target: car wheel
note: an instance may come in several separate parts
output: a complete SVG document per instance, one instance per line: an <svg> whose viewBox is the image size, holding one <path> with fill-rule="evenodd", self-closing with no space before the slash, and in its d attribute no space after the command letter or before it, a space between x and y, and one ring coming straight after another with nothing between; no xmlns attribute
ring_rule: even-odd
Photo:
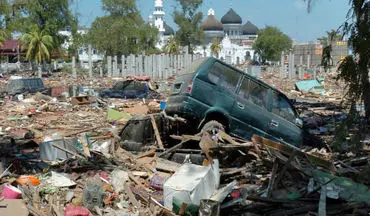
<svg viewBox="0 0 370 216"><path fill-rule="evenodd" d="M215 134L217 134L219 130L224 131L225 131L225 126L217 121L213 120L208 122L202 127L201 132L207 132L214 135Z"/></svg>

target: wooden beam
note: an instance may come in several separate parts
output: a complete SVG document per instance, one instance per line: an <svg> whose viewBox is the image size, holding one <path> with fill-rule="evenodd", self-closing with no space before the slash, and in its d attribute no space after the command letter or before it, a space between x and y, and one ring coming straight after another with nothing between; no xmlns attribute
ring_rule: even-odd
<svg viewBox="0 0 370 216"><path fill-rule="evenodd" d="M299 157L305 158L311 163L318 166L325 168L330 171L335 170L335 168L332 162L316 156L309 154L308 154L293 146L276 142L259 136L254 135L252 138L256 143L268 148L273 149L282 153L289 156L295 151L295 154Z"/></svg>
<svg viewBox="0 0 370 216"><path fill-rule="evenodd" d="M182 141L178 144L170 148L163 152L158 154L159 157L161 157L170 153L180 148L182 148L184 143L190 140L186 139Z"/></svg>
<svg viewBox="0 0 370 216"><path fill-rule="evenodd" d="M158 144L158 145L161 149L165 149L164 148L160 135L156 122L153 115L150 115L151 121L155 134L156 140Z"/></svg>

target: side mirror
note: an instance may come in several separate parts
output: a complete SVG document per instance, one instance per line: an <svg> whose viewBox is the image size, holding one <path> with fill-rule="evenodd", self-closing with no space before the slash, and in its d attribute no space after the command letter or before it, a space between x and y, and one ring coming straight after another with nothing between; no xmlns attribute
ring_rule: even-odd
<svg viewBox="0 0 370 216"><path fill-rule="evenodd" d="M303 120L299 118L297 118L295 119L295 123L298 127L302 128L303 126Z"/></svg>

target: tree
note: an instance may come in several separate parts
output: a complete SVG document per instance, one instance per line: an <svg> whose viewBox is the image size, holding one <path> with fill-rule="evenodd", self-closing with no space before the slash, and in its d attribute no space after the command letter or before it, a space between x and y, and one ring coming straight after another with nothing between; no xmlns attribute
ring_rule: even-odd
<svg viewBox="0 0 370 216"><path fill-rule="evenodd" d="M23 34L20 39L22 43L22 50L27 50L26 57L27 60L31 61L35 61L38 66L39 72L39 73L40 78L42 74L41 69L41 63L45 61L50 59L50 51L53 47L53 37L48 34L46 30L42 30L37 26L32 26L32 31L28 33Z"/></svg>
<svg viewBox="0 0 370 216"><path fill-rule="evenodd" d="M327 32L327 36L325 37L318 38L318 39L323 46L323 51L322 55L321 64L324 68L325 70L326 71L334 65L334 63L331 55L332 51L332 44L335 42L342 40L342 38L343 36L339 34L339 31L332 29L334 30L328 31Z"/></svg>
<svg viewBox="0 0 370 216"><path fill-rule="evenodd" d="M203 31L200 27L201 22L203 18L203 12L197 12L199 8L202 4L204 0L176 0L180 4L181 10L175 10L173 15L174 19L174 22L178 25L179 29L176 35L177 40L179 41L181 46L188 46L188 53L193 53L193 46L202 44L204 40L205 36Z"/></svg>
<svg viewBox="0 0 370 216"><path fill-rule="evenodd" d="M272 61L278 61L280 58L282 52L290 50L292 47L292 40L286 35L280 31L277 27L267 26L263 29L258 32L258 37L254 44L253 43L253 48L257 54L261 57L262 61L263 64L267 61L265 60Z"/></svg>
<svg viewBox="0 0 370 216"><path fill-rule="evenodd" d="M214 55L218 58L220 51L221 53L222 46L220 42L217 38L213 38L212 41L211 47L210 47L212 55Z"/></svg>
<svg viewBox="0 0 370 216"><path fill-rule="evenodd" d="M70 44L68 48L68 52L69 56L75 56L77 61L79 60L78 57L78 49L87 45L86 39L86 35L82 34L78 32L78 21L77 17L74 17L71 28L71 39Z"/></svg>
<svg viewBox="0 0 370 216"><path fill-rule="evenodd" d="M8 11L8 16L12 17L7 24L8 24L10 30L25 33L32 31L31 26L37 25L40 31L47 31L49 35L53 37L53 43L56 45L53 47L58 48L65 41L66 37L58 34L59 31L63 29L72 25L73 20L73 16L70 10L70 0L13 0L10 8L12 9Z"/></svg>
<svg viewBox="0 0 370 216"><path fill-rule="evenodd" d="M157 40L158 30L155 28L144 22L136 6L136 0L103 0L103 10L108 13L107 16L99 17L93 22L87 37L88 42L92 44L97 49L104 52L108 55L122 55L144 53L149 54L155 51L155 45Z"/></svg>
<svg viewBox="0 0 370 216"><path fill-rule="evenodd" d="M119 17L123 17L129 15L134 15L134 13L136 17L138 10L136 6L136 1L134 0L102 0L103 5L102 8L105 11L109 12L111 15Z"/></svg>
<svg viewBox="0 0 370 216"><path fill-rule="evenodd" d="M370 0L349 0L350 9L347 14L347 18L343 25L340 28L342 35L346 35L348 39L348 45L352 48L353 54L346 57L341 62L338 69L340 73L338 79L344 80L346 84L346 88L347 92L345 96L350 105L348 115L345 121L337 127L336 134L333 146L339 149L343 145L343 141L346 140L349 135L349 131L357 121L360 132L351 136L350 143L351 150L357 150L362 149L361 136L361 132L367 133L370 120L370 84L369 79L370 57L370 44L369 40L370 36ZM356 106L359 102L363 102L365 110L365 115L367 124L358 121L359 114L357 112ZM310 8L310 1L307 8Z"/></svg>
<svg viewBox="0 0 370 216"><path fill-rule="evenodd" d="M326 46L332 43L333 42L334 42L342 40L343 37L338 30L332 29L333 30L329 31L326 32L327 36L321 37L316 39L324 46Z"/></svg>
<svg viewBox="0 0 370 216"><path fill-rule="evenodd" d="M180 51L180 45L178 41L177 42L176 38L171 35L168 40L166 45L165 46L165 51L170 54L178 54Z"/></svg>
<svg viewBox="0 0 370 216"><path fill-rule="evenodd" d="M339 67L340 75L338 76L347 82L348 91L347 95L354 106L357 101L361 100L364 102L366 118L370 124L370 84L369 79L370 57L370 2L366 0L350 0L351 8L347 21L342 26L343 33L349 36L348 43L351 48L352 46L353 55L347 56L342 62Z"/></svg>
<svg viewBox="0 0 370 216"><path fill-rule="evenodd" d="M347 19L340 28L342 34L348 36L348 45L353 49L353 54L346 57L340 64L339 69L340 73L339 78L344 80L347 85L347 97L354 107L359 100L363 101L365 108L365 113L368 123L370 122L370 85L368 72L370 67L370 44L369 40L370 36L370 2L367 0L350 0L349 2L351 7L347 15ZM312 0L308 0L308 12L311 7Z"/></svg>

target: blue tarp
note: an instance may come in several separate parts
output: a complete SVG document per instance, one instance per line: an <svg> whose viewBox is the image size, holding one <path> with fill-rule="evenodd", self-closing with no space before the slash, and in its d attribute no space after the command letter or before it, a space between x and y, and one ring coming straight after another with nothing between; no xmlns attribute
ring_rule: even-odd
<svg viewBox="0 0 370 216"><path fill-rule="evenodd" d="M310 92L323 93L325 92L324 86L322 84L318 79L313 79L315 80L309 80L297 81L296 84L296 88L300 91Z"/></svg>

